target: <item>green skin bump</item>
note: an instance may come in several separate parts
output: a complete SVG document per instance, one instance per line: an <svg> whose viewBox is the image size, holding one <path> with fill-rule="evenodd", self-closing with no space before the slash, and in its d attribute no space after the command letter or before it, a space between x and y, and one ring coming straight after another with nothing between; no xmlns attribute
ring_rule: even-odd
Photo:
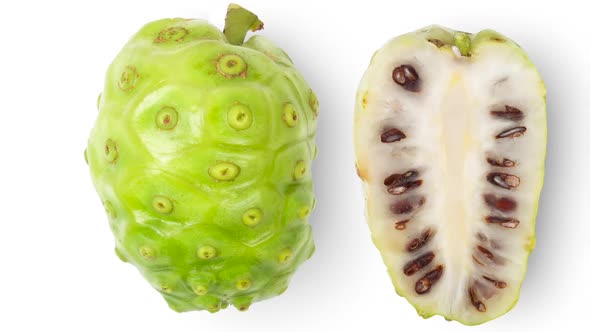
<svg viewBox="0 0 590 332"><path fill-rule="evenodd" d="M116 240L116 254L123 261L133 264L175 311L205 310L216 312L231 304L243 312L254 302L278 295L285 290L293 273L314 251L311 229L307 219L314 201L310 167L316 152L315 137L318 106L316 97L284 51L262 36L254 36L244 42L247 31L262 29L262 21L244 8L231 4L228 10L224 33L204 20L164 19L147 24L129 41L109 67L104 88L98 102L99 114L90 136L85 154L94 184L103 204ZM289 105L285 120L285 105Z"/></svg>

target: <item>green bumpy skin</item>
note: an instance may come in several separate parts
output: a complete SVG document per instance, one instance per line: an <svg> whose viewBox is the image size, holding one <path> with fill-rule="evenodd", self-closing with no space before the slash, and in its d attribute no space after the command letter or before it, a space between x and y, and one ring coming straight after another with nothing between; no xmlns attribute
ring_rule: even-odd
<svg viewBox="0 0 590 332"><path fill-rule="evenodd" d="M286 54L262 36L254 36L241 45L231 45L220 30L203 20L163 19L145 25L127 44L109 67L103 92L99 98L99 113L85 153L95 187L102 201L116 239L116 252L120 259L134 265L175 311L205 310L215 312L231 304L243 312L253 303L285 292L293 272L315 251L308 217L315 204L311 175L311 163L316 153L315 137L318 106L316 97Z"/></svg>

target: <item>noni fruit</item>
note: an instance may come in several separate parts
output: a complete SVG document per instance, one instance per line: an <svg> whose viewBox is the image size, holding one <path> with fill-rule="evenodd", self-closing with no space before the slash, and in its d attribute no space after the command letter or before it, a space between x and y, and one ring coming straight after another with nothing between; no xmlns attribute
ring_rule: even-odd
<svg viewBox="0 0 590 332"><path fill-rule="evenodd" d="M315 250L308 218L315 205L311 175L311 163L318 152L314 141L319 102L286 53L262 36L254 36L244 42L247 31L260 30L263 25L256 15L233 3L228 9L223 33L206 21L193 19L164 19L148 23L131 38L109 67L104 88L98 102L99 113L88 142L86 156L93 182L103 204L116 240L116 252L121 260L133 264L175 311L206 310L215 312L231 304L241 311L247 310L251 303L280 294L285 291L294 272Z"/></svg>
<svg viewBox="0 0 590 332"><path fill-rule="evenodd" d="M427 317L437 314L470 325L483 323L504 314L515 305L526 270L528 256L535 244L535 216L543 181L546 139L545 86L538 72L520 47L508 38L490 30L472 34L433 26L393 39L376 52L360 84L357 97L355 119L355 143L358 173L366 185L368 222L374 242L380 251L397 291L416 307L420 315Z"/></svg>

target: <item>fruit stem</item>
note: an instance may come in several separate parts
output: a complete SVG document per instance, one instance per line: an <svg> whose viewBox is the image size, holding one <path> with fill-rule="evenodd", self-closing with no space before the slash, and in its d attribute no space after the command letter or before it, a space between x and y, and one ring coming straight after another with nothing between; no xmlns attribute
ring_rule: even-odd
<svg viewBox="0 0 590 332"><path fill-rule="evenodd" d="M466 33L460 32L456 32L454 36L454 41L462 56L470 56L471 40L470 35Z"/></svg>
<svg viewBox="0 0 590 332"><path fill-rule="evenodd" d="M224 34L230 43L234 45L241 45L244 41L246 35L249 29L252 32L263 29L263 22L254 14L248 10L236 4L230 3L227 10L225 21Z"/></svg>

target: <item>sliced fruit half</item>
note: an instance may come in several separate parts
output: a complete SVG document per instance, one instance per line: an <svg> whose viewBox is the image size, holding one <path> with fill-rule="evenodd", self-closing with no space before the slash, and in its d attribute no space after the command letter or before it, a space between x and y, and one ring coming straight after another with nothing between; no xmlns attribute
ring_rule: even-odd
<svg viewBox="0 0 590 332"><path fill-rule="evenodd" d="M416 307L420 315L427 317L437 314L470 326L486 322L508 312L517 302L529 255L535 244L535 217L543 181L546 139L545 86L536 69L519 46L508 38L488 29L474 35L437 26L432 26L393 39L375 53L358 89L355 116L355 146L358 174L364 182L367 199L367 217L374 243L380 251L398 293Z"/></svg>

